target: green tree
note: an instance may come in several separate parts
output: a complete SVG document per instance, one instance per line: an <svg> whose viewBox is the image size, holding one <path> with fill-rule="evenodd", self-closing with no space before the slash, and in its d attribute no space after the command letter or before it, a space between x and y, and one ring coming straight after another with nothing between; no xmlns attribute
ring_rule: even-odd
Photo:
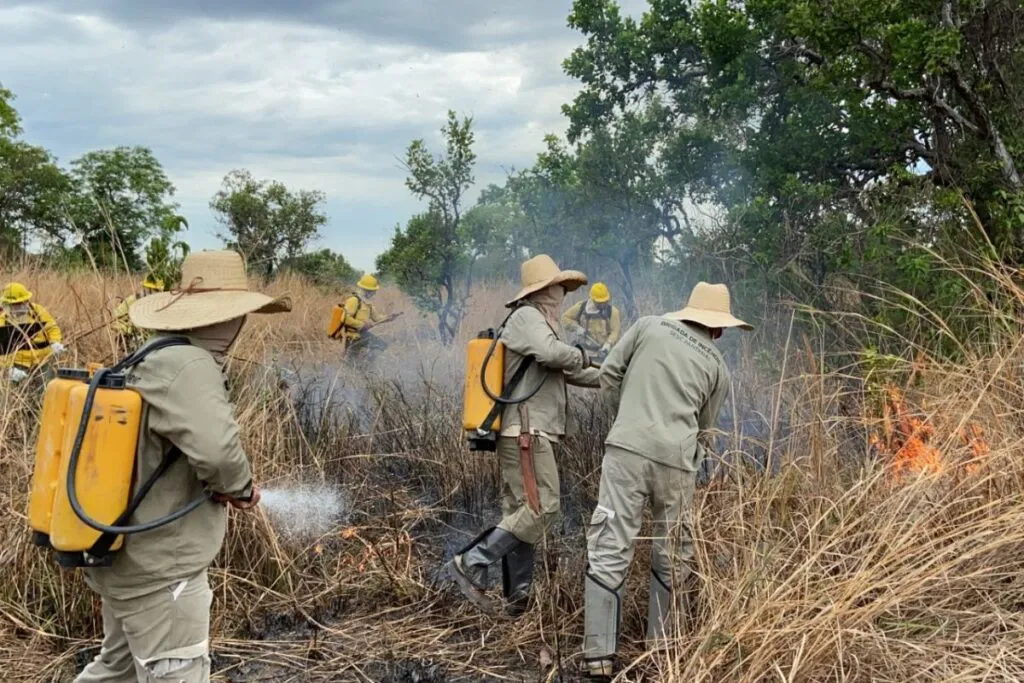
<svg viewBox="0 0 1024 683"><path fill-rule="evenodd" d="M360 277L362 273L351 266L342 254L333 251L327 248L302 254L286 260L282 263L282 268L302 275L315 284L321 286L332 286L341 283L351 283Z"/></svg>
<svg viewBox="0 0 1024 683"><path fill-rule="evenodd" d="M641 21L623 16L612 0L575 0L569 22L587 38L565 63L566 71L583 83L579 95L566 108L570 140L587 144L638 111L658 112L648 131L649 162L675 201L721 207L725 220L701 230L685 230L673 247L689 273L699 264L729 278L748 278L765 292L809 285L818 290L837 272L874 272L885 278L907 278L922 271L920 258L906 258L899 244L929 244L937 248L986 247L969 239L971 220L964 203L977 207L987 234L1006 260L1017 261L1024 246L1024 229L1019 170L1024 141L1018 122L1024 107L1022 33L1014 29L1024 17L1021 4L1002 0L932 1L747 0L741 4L724 0L653 0ZM885 220L889 252L878 254L878 220ZM673 213L685 226L686 217L679 202ZM949 208L962 195L959 210Z"/></svg>
<svg viewBox="0 0 1024 683"><path fill-rule="evenodd" d="M80 240L80 249L86 251L98 265L108 266L124 263L129 270L139 270L142 264L140 251L144 242L152 237L164 235L178 207L171 200L175 189L150 149L142 147L119 147L114 149L87 153L71 163L71 177L75 185L75 195L70 208L71 225Z"/></svg>
<svg viewBox="0 0 1024 683"><path fill-rule="evenodd" d="M281 182L256 180L248 170L234 170L225 176L221 190L211 200L210 206L227 232L217 234L229 247L239 250L245 257L250 269L269 278L283 261L298 257L310 242L318 237L319 231L328 221L322 207L326 198L323 192L305 190L291 191Z"/></svg>
<svg viewBox="0 0 1024 683"><path fill-rule="evenodd" d="M57 165L54 159L45 149L31 145L18 139L21 132L20 119L12 104L14 97L10 91L0 88L0 253L9 258L23 251L30 236L57 234L66 224L66 214L71 185L70 179Z"/></svg>
<svg viewBox="0 0 1024 683"><path fill-rule="evenodd" d="M463 224L465 194L474 182L473 169L476 157L472 148L474 141L471 118L458 119L454 111L449 111L441 133L445 146L444 154L435 158L422 139L414 140L408 148L405 163L408 174L406 185L416 197L428 200L428 212L412 217L404 231L397 226L389 250L378 257L377 268L383 274L394 276L400 287L414 297L420 309L437 314L439 335L444 343L451 343L456 335L464 313L472 281L472 248L474 240Z"/></svg>
<svg viewBox="0 0 1024 683"><path fill-rule="evenodd" d="M0 83L0 138L6 137L13 138L21 134L20 117L13 105L14 95L10 90L6 89Z"/></svg>

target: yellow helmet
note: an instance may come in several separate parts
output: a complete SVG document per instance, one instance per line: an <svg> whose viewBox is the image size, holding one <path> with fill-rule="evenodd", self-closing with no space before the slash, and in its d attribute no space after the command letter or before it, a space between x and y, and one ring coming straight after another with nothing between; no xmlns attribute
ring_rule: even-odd
<svg viewBox="0 0 1024 683"><path fill-rule="evenodd" d="M32 294L22 283L12 282L5 286L0 297L0 301L4 304L18 304L27 302L32 298Z"/></svg>
<svg viewBox="0 0 1024 683"><path fill-rule="evenodd" d="M610 301L611 297L608 287L603 282L597 282L592 287L590 291L590 298L596 303L602 304Z"/></svg>
<svg viewBox="0 0 1024 683"><path fill-rule="evenodd" d="M144 289L161 292L165 290L165 284L163 280L152 275L148 275L141 285Z"/></svg>
<svg viewBox="0 0 1024 683"><path fill-rule="evenodd" d="M370 274L365 274L360 279L357 284L358 287L366 291L375 291L379 290L379 284L377 278Z"/></svg>

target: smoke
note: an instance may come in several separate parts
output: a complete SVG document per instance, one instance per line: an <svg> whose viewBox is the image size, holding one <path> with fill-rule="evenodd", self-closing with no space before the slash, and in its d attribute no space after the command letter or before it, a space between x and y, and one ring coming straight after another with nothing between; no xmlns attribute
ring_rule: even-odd
<svg viewBox="0 0 1024 683"><path fill-rule="evenodd" d="M272 525L280 535L296 540L309 540L318 538L328 533L338 525L343 524L348 512L348 505L343 495L336 489L323 485L297 485L284 487L263 489L260 503Z"/></svg>

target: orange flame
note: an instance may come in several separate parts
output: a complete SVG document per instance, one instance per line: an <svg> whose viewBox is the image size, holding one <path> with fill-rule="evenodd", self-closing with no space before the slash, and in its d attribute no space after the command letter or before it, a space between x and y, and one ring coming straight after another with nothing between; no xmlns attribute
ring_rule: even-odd
<svg viewBox="0 0 1024 683"><path fill-rule="evenodd" d="M882 415L882 434L874 433L869 436L869 445L877 452L891 460L893 479L900 480L907 475L926 473L935 474L945 471L945 463L942 453L932 444L936 433L935 425L914 415L908 409L902 391L895 387L888 387ZM958 433L962 444L969 448L970 460L965 470L970 474L976 472L981 466L980 462L991 450L985 437L983 427L971 422Z"/></svg>

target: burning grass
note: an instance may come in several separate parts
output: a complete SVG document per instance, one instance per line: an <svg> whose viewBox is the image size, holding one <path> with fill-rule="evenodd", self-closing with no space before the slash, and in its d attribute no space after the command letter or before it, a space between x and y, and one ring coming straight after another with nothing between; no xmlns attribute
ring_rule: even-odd
<svg viewBox="0 0 1024 683"><path fill-rule="evenodd" d="M730 341L735 385L717 452L695 503L699 590L696 624L668 652L644 652L641 639L646 609L646 543L640 543L623 611L624 680L794 681L1012 681L1024 680L1024 514L1024 464L1020 457L1024 386L1016 322L1003 341L957 363L920 363L920 353L865 382L856 364L827 373L812 342L792 344L771 329L741 343ZM213 572L215 669L221 681L575 681L582 627L583 530L596 496L605 416L581 393L572 402L581 431L567 440L561 456L564 521L540 554L537 599L520 622L492 621L463 605L441 573L442 564L484 523L498 517L499 476L492 457L466 451L459 432L462 348L443 349L433 342L429 323L408 314L386 331L393 345L372 367L350 367L323 334L326 317L335 297L293 280L270 287L295 295L296 311L284 318L252 319L230 370L244 438L259 479L267 487L315 486L339 492L345 513L318 535L286 533L267 510L232 514L229 538ZM34 432L32 396L0 387L0 506L6 512L0 525L0 655L4 680L69 680L100 634L98 604L76 575L60 571L27 540L24 512ZM73 337L100 325L104 301L131 288L128 280L35 272L19 274ZM479 288L464 333L496 323L509 288ZM73 342L74 363L110 357L113 341L102 329ZM398 293L382 291L382 306L412 308Z"/></svg>

